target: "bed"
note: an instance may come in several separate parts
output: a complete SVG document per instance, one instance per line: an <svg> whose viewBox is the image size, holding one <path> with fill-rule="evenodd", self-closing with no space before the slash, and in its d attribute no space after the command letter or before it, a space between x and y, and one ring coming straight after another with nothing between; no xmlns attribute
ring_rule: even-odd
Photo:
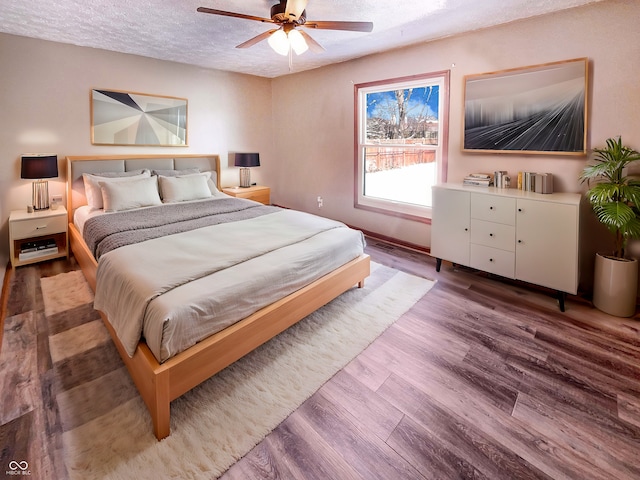
<svg viewBox="0 0 640 480"><path fill-rule="evenodd" d="M352 287L362 286L370 271L369 257L364 252L362 234L330 220L303 213L230 197L220 192L220 160L218 155L67 156L67 198L70 247L96 297L95 304L150 413L156 438L160 440L170 435L170 402L177 398ZM153 181L164 198L148 201ZM190 198L191 192L210 190L210 198ZM104 204L96 205L95 180L103 194ZM137 260L147 268L133 266ZM165 219L178 219L166 226ZM146 203L136 204L142 196ZM108 231L115 224L118 231Z"/></svg>

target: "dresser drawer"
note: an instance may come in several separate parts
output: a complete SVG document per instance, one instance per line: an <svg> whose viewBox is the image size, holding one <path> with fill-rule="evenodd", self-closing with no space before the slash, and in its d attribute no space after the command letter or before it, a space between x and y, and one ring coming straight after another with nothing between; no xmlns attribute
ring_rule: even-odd
<svg viewBox="0 0 640 480"><path fill-rule="evenodd" d="M34 237L38 237L51 234L59 233L67 231L67 215L58 215L56 216L52 216L40 218L32 218L24 220L10 222L11 238L16 239L20 239Z"/></svg>
<svg viewBox="0 0 640 480"><path fill-rule="evenodd" d="M515 251L515 226L481 220L471 219L471 230L470 239L471 243L497 248L502 250Z"/></svg>
<svg viewBox="0 0 640 480"><path fill-rule="evenodd" d="M511 278L515 278L515 252L475 244L471 244L470 249L470 265L471 267L505 277Z"/></svg>
<svg viewBox="0 0 640 480"><path fill-rule="evenodd" d="M510 225L515 225L516 199L512 198L481 194L475 193L471 195L471 218Z"/></svg>

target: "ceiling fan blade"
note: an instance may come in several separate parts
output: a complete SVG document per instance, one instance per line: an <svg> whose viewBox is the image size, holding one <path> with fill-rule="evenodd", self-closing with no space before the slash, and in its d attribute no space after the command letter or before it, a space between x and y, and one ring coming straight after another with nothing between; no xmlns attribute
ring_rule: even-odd
<svg viewBox="0 0 640 480"><path fill-rule="evenodd" d="M236 46L236 48L247 48L252 46L266 39L272 34L278 30L279 29L273 29L268 31L267 31L260 34Z"/></svg>
<svg viewBox="0 0 640 480"><path fill-rule="evenodd" d="M318 43L318 42L305 32L302 30L298 30L304 38L311 51L315 53L321 53L325 51L324 47Z"/></svg>
<svg viewBox="0 0 640 480"><path fill-rule="evenodd" d="M371 32L373 28L373 22L335 21L308 21L301 26L308 28L320 29L341 30L348 31Z"/></svg>
<svg viewBox="0 0 640 480"><path fill-rule="evenodd" d="M243 14L232 12L230 12L202 7L197 8L197 12L204 13L212 14L231 17L252 20L268 23L274 23L272 19Z"/></svg>
<svg viewBox="0 0 640 480"><path fill-rule="evenodd" d="M306 8L308 0L287 0L285 10L285 14L286 18L292 21L298 20Z"/></svg>

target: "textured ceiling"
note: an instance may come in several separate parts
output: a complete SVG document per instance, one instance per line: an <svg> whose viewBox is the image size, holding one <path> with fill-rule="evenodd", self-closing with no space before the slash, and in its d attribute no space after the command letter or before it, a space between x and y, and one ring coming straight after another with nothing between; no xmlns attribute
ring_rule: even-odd
<svg viewBox="0 0 640 480"><path fill-rule="evenodd" d="M304 29L327 50L319 55L309 51L300 56L294 55L291 71L287 58L273 52L265 40L248 49L236 49L235 46L271 28L270 24L195 12L199 6L269 18L270 7L278 0L2 0L0 10L0 32L184 63L204 67L251 74L270 78L340 62L377 52L549 13L603 0L341 0L309 0L307 7L307 21L368 21L374 24L373 32L367 33Z"/></svg>

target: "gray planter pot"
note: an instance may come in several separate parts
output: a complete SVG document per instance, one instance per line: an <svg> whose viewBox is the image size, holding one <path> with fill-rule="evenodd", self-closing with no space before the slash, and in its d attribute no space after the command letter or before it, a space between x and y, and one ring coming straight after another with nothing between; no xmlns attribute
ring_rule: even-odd
<svg viewBox="0 0 640 480"><path fill-rule="evenodd" d="M618 317L629 317L634 315L636 310L636 301L638 285L638 261L634 259L624 259L596 254L595 265L593 303L595 307L604 312Z"/></svg>

